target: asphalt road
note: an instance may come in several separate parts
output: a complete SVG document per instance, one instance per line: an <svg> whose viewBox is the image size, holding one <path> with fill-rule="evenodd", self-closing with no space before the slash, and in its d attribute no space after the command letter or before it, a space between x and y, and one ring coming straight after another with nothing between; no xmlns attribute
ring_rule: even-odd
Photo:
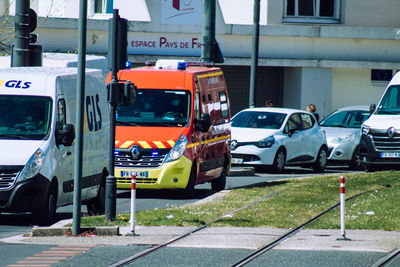
<svg viewBox="0 0 400 267"><path fill-rule="evenodd" d="M185 198L175 191L171 190L155 190L145 191L137 190L136 197L136 210L142 210L158 208L164 208L168 206L178 206L195 202L212 194L210 183L207 183L196 186L196 194L194 198ZM324 174L335 174L351 172L348 168L336 168L331 167L327 169L322 173L315 173L310 169L306 169L294 167L287 167L282 174L266 173L257 173L253 176L227 176L226 189L231 189L254 185L274 180L284 179L288 178L305 177ZM30 214L16 214L2 213L0 216L0 239L7 237L30 232L35 222ZM118 190L117 195L117 202L116 213L130 212L130 190ZM72 218L73 206L62 207L57 210L58 216L57 220L69 219ZM86 212L86 206L82 205L82 213Z"/></svg>

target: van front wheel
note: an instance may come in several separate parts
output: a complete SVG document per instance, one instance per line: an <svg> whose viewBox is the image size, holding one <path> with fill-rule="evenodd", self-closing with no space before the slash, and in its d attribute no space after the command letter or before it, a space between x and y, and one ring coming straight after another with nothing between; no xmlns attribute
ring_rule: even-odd
<svg viewBox="0 0 400 267"><path fill-rule="evenodd" d="M57 194L55 188L52 186L50 186L47 194L46 197L44 205L41 211L37 213L35 213L35 217L39 222L40 224L45 225L49 225L54 221L56 216L56 212Z"/></svg>

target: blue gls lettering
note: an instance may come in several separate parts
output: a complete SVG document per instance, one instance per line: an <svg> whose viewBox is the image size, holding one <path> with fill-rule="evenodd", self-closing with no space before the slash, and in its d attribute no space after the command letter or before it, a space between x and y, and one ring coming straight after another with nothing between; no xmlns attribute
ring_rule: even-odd
<svg viewBox="0 0 400 267"><path fill-rule="evenodd" d="M11 88L13 88L26 89L30 88L31 82L26 82L22 83L24 82L20 80L10 80L5 83L5 84L6 87Z"/></svg>
<svg viewBox="0 0 400 267"><path fill-rule="evenodd" d="M89 131L97 131L101 129L102 123L102 118L101 111L99 105L99 100L100 102L99 96L97 93L96 96L87 96L86 99L86 110L87 122Z"/></svg>

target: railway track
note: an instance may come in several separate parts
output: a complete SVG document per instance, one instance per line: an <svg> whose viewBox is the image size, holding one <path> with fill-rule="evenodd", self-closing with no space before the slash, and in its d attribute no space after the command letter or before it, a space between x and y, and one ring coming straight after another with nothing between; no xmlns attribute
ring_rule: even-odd
<svg viewBox="0 0 400 267"><path fill-rule="evenodd" d="M282 192L283 191L279 191L267 195L262 197L239 208L235 210L225 214L217 218L206 224L200 226L192 230L180 235L173 238L163 243L154 246L137 253L129 257L123 259L109 266L110 267L117 267L126 266L131 263L171 244L177 241L189 236L206 228L210 225L226 217L231 216L236 213L269 198L270 198ZM283 235L277 238L273 241L266 245L256 250L247 256L241 259L232 265L230 266L243 266L260 256L264 254L282 242L286 240L297 233L306 226L310 224L327 213L331 211L340 205L340 203L336 203L336 204L332 206L306 222ZM366 191L347 198L346 197L346 201L353 199L365 194L374 191L372 190L370 191ZM400 253L400 247L396 254L396 255ZM380 264L375 266L381 266Z"/></svg>

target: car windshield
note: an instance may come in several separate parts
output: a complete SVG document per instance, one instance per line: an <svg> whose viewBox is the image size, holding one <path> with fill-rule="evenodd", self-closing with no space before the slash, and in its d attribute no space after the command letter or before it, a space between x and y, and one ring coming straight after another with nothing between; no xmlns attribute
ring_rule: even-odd
<svg viewBox="0 0 400 267"><path fill-rule="evenodd" d="M281 113L270 112L254 111L246 111L238 113L232 120L230 125L233 127L254 128L271 129L280 129L285 118L287 114Z"/></svg>
<svg viewBox="0 0 400 267"><path fill-rule="evenodd" d="M400 114L400 87L399 85L395 85L390 87L389 87L384 96L378 107L377 106L376 114Z"/></svg>
<svg viewBox="0 0 400 267"><path fill-rule="evenodd" d="M365 110L366 111L360 110L349 110L347 111L343 111L335 112L328 116L322 121L320 122L320 126L327 127L334 127L355 128L360 128L362 123L370 116L369 111Z"/></svg>
<svg viewBox="0 0 400 267"><path fill-rule="evenodd" d="M147 126L183 127L188 125L190 120L190 99L191 94L187 91L177 90L145 89L137 89L135 102L131 105L127 106L118 106L116 114L116 125Z"/></svg>
<svg viewBox="0 0 400 267"><path fill-rule="evenodd" d="M51 98L47 97L33 96L0 95L0 120L0 139L23 139L40 140L45 139L48 137L50 129L52 102Z"/></svg>

